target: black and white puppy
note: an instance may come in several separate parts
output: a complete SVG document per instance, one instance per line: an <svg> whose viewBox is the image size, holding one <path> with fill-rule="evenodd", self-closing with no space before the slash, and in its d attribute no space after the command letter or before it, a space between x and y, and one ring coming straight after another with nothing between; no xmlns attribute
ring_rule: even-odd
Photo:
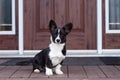
<svg viewBox="0 0 120 80"><path fill-rule="evenodd" d="M66 24L66 25L61 28L58 28L55 22L56 21L50 20L49 25L49 31L50 29L51 37L50 36L51 44L50 42L49 47L43 50L34 57L32 61L33 69L34 72L40 72L41 69L45 69L45 74L48 76L53 75L53 70L54 70L56 74L63 74L62 70L61 72L61 67L62 63L66 56L66 37L68 33L72 30L73 24L71 23Z"/></svg>
<svg viewBox="0 0 120 80"><path fill-rule="evenodd" d="M50 20L49 25L49 29L51 34L51 38L50 36L51 43L50 43L48 48L44 49L36 55L35 56L32 60L33 70L35 72L40 72L41 69L45 69L45 74L48 76L53 75L53 71L57 74L63 74L62 70L61 72L61 67L62 63L66 56L66 37L68 33L72 30L73 24L71 23L69 23L65 25L61 28L58 28L55 22L56 21Z"/></svg>

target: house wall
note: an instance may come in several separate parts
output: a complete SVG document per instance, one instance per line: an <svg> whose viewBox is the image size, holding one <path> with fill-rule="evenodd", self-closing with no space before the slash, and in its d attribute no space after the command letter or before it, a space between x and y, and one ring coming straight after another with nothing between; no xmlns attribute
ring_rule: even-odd
<svg viewBox="0 0 120 80"><path fill-rule="evenodd" d="M105 23L106 25L105 20L106 16L105 15L105 0L102 0L102 15L103 13L102 17L102 21L103 25L102 23L103 33L103 49L120 49L120 34L115 33L117 34L113 33L115 34L111 33L110 34L106 33L106 29L105 31L106 28Z"/></svg>
<svg viewBox="0 0 120 80"><path fill-rule="evenodd" d="M18 0L14 0L17 2L15 2L16 4L16 11L15 9L16 13L15 17L16 15L15 23L16 21L16 34L14 35L0 35L0 50L18 50Z"/></svg>

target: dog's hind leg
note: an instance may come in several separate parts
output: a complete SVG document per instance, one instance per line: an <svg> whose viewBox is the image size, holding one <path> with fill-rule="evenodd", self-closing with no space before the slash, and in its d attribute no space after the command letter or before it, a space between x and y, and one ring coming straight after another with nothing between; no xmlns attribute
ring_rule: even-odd
<svg viewBox="0 0 120 80"><path fill-rule="evenodd" d="M40 66L37 62L37 61L34 60L32 63L33 67L33 72L38 73L40 72Z"/></svg>
<svg viewBox="0 0 120 80"><path fill-rule="evenodd" d="M38 73L40 73L40 69L38 65L36 66L33 65L33 72Z"/></svg>
<svg viewBox="0 0 120 80"><path fill-rule="evenodd" d="M47 67L46 68L46 72L45 72L47 76L49 76L53 75L52 69Z"/></svg>

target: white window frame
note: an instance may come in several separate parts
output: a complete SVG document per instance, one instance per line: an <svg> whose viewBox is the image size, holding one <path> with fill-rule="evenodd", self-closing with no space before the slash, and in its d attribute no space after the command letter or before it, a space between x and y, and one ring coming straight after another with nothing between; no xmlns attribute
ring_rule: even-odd
<svg viewBox="0 0 120 80"><path fill-rule="evenodd" d="M12 30L10 31L0 31L0 35L15 35L15 29L16 31L15 26L15 0L12 0L12 8L11 6L12 10L12 24L0 24L0 25L5 26L3 25L8 26L12 26Z"/></svg>
<svg viewBox="0 0 120 80"><path fill-rule="evenodd" d="M114 25L118 24L116 25L120 24L120 23L109 23L109 0L105 0L105 11L106 9L105 13L106 19L105 17L106 29L106 33L120 33L120 30L110 30L109 24L110 26L110 24Z"/></svg>

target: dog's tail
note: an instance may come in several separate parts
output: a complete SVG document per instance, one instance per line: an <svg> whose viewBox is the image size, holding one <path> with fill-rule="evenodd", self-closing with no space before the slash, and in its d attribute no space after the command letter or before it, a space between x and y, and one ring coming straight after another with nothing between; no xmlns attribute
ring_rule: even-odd
<svg viewBox="0 0 120 80"><path fill-rule="evenodd" d="M29 65L32 63L32 59L24 61L21 61L16 63L16 65L24 66Z"/></svg>

